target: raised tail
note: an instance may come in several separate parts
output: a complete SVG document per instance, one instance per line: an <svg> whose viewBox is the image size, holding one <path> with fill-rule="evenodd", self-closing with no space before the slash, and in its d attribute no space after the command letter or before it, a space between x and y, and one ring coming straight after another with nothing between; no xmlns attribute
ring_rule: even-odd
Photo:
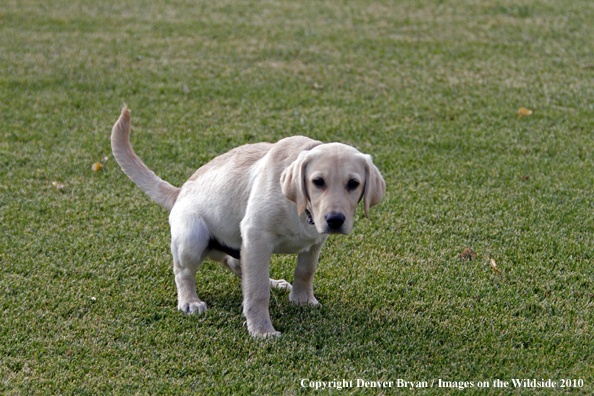
<svg viewBox="0 0 594 396"><path fill-rule="evenodd" d="M180 192L180 188L175 187L160 178L144 164L142 160L135 154L129 140L131 120L130 113L125 105L118 120L112 129L111 142L113 153L116 160L126 175L152 199L168 211L172 209Z"/></svg>

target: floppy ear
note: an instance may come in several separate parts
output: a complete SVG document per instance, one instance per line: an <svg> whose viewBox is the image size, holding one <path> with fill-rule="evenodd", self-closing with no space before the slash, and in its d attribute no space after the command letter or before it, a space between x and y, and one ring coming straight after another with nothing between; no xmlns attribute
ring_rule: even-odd
<svg viewBox="0 0 594 396"><path fill-rule="evenodd" d="M289 165L283 172L281 176L281 184L282 192L288 200L296 203L298 212L299 215L303 214L306 208L306 205L309 200L305 184L305 170L309 161L309 153L305 151L299 154L298 158Z"/></svg>
<svg viewBox="0 0 594 396"><path fill-rule="evenodd" d="M364 208L367 219L369 217L369 208L380 203L386 190L385 182L377 167L373 164L371 155L364 154L366 165L366 178L364 192Z"/></svg>

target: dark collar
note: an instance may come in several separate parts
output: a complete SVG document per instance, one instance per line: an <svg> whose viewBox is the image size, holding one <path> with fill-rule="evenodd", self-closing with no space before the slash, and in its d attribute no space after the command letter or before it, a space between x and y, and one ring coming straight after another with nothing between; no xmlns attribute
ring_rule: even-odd
<svg viewBox="0 0 594 396"><path fill-rule="evenodd" d="M307 224L313 225L315 224L312 217L311 212L310 214L309 210L305 209L305 212L307 216Z"/></svg>

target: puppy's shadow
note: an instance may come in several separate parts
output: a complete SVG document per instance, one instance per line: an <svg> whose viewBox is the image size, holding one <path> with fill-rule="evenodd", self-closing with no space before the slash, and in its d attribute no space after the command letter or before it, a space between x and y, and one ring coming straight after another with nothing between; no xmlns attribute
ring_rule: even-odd
<svg viewBox="0 0 594 396"><path fill-rule="evenodd" d="M269 308L270 316L273 324L284 336L316 340L314 343L337 342L359 338L383 340L395 337L401 337L410 333L410 329L402 322L400 313L392 311L379 313L382 308L369 302L361 302L354 304L339 298L335 295L318 287L313 290L320 304L316 306L304 305L295 305L288 300L289 290L271 289ZM202 274L197 282L199 286L198 292L201 299L207 303L209 310L205 318L207 325L223 331L240 326L244 327L245 319L242 314L242 295L240 279L226 273L221 274L220 269L215 269L216 274Z"/></svg>

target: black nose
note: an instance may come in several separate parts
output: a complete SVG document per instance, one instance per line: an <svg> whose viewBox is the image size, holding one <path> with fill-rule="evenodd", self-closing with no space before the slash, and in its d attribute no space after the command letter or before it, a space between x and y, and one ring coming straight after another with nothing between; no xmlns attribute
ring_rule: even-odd
<svg viewBox="0 0 594 396"><path fill-rule="evenodd" d="M345 216L343 215L344 214L331 212L326 215L325 214L325 219L328 225L331 229L336 230L340 228L343 224L345 220Z"/></svg>

